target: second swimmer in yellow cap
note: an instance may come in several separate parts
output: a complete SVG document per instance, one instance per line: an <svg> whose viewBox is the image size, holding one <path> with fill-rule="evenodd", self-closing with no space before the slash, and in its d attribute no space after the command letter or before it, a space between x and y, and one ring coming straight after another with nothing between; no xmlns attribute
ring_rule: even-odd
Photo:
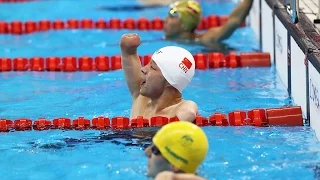
<svg viewBox="0 0 320 180"><path fill-rule="evenodd" d="M243 23L251 8L253 0L243 0L233 11L229 16L228 21L220 27L211 28L202 34L196 34L195 31L200 23L201 17L201 9L200 5L197 1L193 0L181 0L171 4L169 8L169 12L164 22L164 26L165 36L167 39L180 40L193 40L203 45L211 47L216 43L221 41L230 37L235 30Z"/></svg>
<svg viewBox="0 0 320 180"><path fill-rule="evenodd" d="M207 154L208 150L208 141L206 136L204 132L201 128L194 124L186 121L179 121L177 122L169 123L161 128L152 139L153 144L146 148L145 152L148 158L148 169L147 176L151 177L155 177L159 180L164 178L167 179L180 179L188 177L192 177L198 179L203 179L195 175L198 168L204 160Z"/></svg>

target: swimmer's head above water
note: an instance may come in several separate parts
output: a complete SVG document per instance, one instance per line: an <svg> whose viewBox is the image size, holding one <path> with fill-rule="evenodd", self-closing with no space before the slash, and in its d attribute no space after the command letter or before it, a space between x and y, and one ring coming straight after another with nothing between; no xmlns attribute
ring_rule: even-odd
<svg viewBox="0 0 320 180"><path fill-rule="evenodd" d="M178 92L182 93L185 87L189 84L193 77L195 73L195 62L193 56L190 52L183 48L175 46L167 46L158 50L152 55L150 63L141 69L142 73L142 82L140 92L140 94L148 97L155 96L158 94L163 92L166 87L171 86L175 88Z"/></svg>
<svg viewBox="0 0 320 180"><path fill-rule="evenodd" d="M206 156L208 149L208 141L206 136L202 129L193 123L182 121L167 124L160 129L152 139L153 144L145 149L145 153L148 158L148 170L147 175L150 177L155 177L160 173L164 171L170 171L176 173L188 173L192 174L196 173L197 169L204 160Z"/></svg>
<svg viewBox="0 0 320 180"><path fill-rule="evenodd" d="M200 23L201 15L201 9L200 5L197 1L193 0L181 0L171 4L169 7L169 12L167 18L165 19L164 26L165 36L168 38L174 38L182 33L193 33L199 24Z"/></svg>

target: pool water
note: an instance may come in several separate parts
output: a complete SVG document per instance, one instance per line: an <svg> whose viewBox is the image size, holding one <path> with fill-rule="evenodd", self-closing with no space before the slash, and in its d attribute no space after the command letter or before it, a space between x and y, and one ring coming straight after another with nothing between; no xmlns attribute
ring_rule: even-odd
<svg viewBox="0 0 320 180"><path fill-rule="evenodd" d="M0 116L11 119L15 119L23 117L27 118L36 119L40 117L51 118L63 117L76 118L80 116L84 116L90 118L101 115L112 117L121 115L129 117L132 100L126 85L122 70L102 72L77 72L73 73L53 72L8 72L0 73L1 92L0 97L1 103L0 110ZM276 75L274 67L270 68L253 68L221 69L201 71L196 71L194 78L185 90L182 98L194 100L198 105L200 114L207 117L217 112L226 113L236 110L248 110L256 108L271 108L289 105L291 102L282 83Z"/></svg>
<svg viewBox="0 0 320 180"><path fill-rule="evenodd" d="M0 133L0 151L1 155L0 170L3 179L71 179L120 179L125 177L129 179L146 179L147 160L142 149L150 143L150 138L143 141L133 136L135 131L71 131L51 130L42 132L34 131ZM129 116L132 102L121 70L105 72L77 72L73 73L53 72L0 72L0 118L14 119L21 118L36 119L42 117L50 119L61 117L75 118L82 116L90 119L102 115L107 117L122 116ZM270 127L266 128L250 127L203 127L209 139L210 148L205 162L199 169L198 173L208 179L312 179L320 177L318 168L320 145L311 127ZM273 66L266 68L257 68L221 69L197 71L193 80L184 92L183 97L195 101L198 105L200 114L207 117L216 112L226 113L236 110L249 110L255 108L271 108L294 104L288 95ZM150 54L159 48L168 45L179 45L194 53L216 51L199 46L162 40L163 33L159 31L99 30L65 30L61 31L51 31L20 36L0 35L0 57L16 57L81 56L116 55L120 53L119 40L123 33L138 33L142 41L139 51L140 55ZM69 0L59 1L44 1L20 4L0 4L1 12L0 19L10 21L16 19L23 20L86 18L117 17L121 19L145 17L152 18L157 16L164 18L167 11L165 7L160 7L131 11L112 11L101 10L101 7L137 6L137 2L122 0L116 2L80 0L76 2ZM258 50L258 44L251 29L247 27L239 29L224 43L227 47L224 51L249 52ZM201 0L204 15L215 14L222 15L230 13L235 6L236 2L205 1Z"/></svg>

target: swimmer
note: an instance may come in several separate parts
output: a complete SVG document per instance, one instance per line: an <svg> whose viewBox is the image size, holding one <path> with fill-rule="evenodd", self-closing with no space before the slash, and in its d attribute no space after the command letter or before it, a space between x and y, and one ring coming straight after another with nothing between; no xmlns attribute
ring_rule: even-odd
<svg viewBox="0 0 320 180"><path fill-rule="evenodd" d="M187 41L193 42L209 47L214 47L220 42L230 37L235 30L243 23L251 8L253 0L243 0L233 11L229 16L228 20L223 26L211 28L205 32L201 34L196 34L195 31L200 23L201 17L201 9L200 5L197 1L193 0L180 0L170 5L169 13L164 22L164 30L166 39L174 40Z"/></svg>
<svg viewBox="0 0 320 180"><path fill-rule="evenodd" d="M196 125L192 123L184 121L180 121L176 122L173 122L166 125L161 128L152 139L153 144L145 149L145 153L148 158L148 168L147 177L156 177L155 180L170 179L177 179L175 180L184 179L203 179L195 174L198 168L204 160L207 154L208 150L208 141L206 136L202 129Z"/></svg>
<svg viewBox="0 0 320 180"><path fill-rule="evenodd" d="M192 79L195 72L195 62L192 54L188 51L180 47L174 46L170 46L164 47L156 51L152 56L150 63L143 67L141 65L139 57L137 53L137 49L140 44L140 37L136 34L124 34L121 38L120 44L121 50L122 68L125 76L126 82L132 97L133 101L130 118L132 119L141 116L148 119L155 116L176 117L181 120L193 122L195 120L198 108L195 102L182 99L182 92Z"/></svg>

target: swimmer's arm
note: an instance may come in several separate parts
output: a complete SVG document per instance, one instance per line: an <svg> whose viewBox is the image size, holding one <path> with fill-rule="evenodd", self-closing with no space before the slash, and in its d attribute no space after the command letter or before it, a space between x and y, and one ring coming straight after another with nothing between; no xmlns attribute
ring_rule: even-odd
<svg viewBox="0 0 320 180"><path fill-rule="evenodd" d="M140 89L141 77L140 73L141 67L139 56L137 54L135 55L123 55L122 58L122 69L123 69L126 81L128 87L132 97L135 99L138 97Z"/></svg>
<svg viewBox="0 0 320 180"><path fill-rule="evenodd" d="M201 38L205 41L215 42L219 42L226 39L230 37L235 30L244 22L246 17L249 13L253 3L253 0L242 0L242 1L233 11L229 16L228 20L223 26L216 28L210 28Z"/></svg>
<svg viewBox="0 0 320 180"><path fill-rule="evenodd" d="M198 110L197 104L191 101L187 101L183 103L177 112L176 116L177 116L178 119L182 121L186 121L193 122L196 118L196 117Z"/></svg>
<svg viewBox="0 0 320 180"><path fill-rule="evenodd" d="M140 43L140 39L134 38L128 38L122 37L121 42L121 57L122 69L124 73L127 85L131 94L132 98L135 99L138 97L140 89L141 77L141 64L140 59L137 53L137 48Z"/></svg>
<svg viewBox="0 0 320 180"><path fill-rule="evenodd" d="M197 176L193 174L176 173L171 172L167 171L165 171L160 173L156 176L155 180L205 180L204 178Z"/></svg>

